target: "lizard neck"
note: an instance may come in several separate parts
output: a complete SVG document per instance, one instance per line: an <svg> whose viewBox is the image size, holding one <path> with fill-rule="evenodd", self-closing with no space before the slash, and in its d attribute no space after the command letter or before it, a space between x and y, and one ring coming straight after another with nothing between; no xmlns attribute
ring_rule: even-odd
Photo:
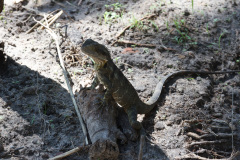
<svg viewBox="0 0 240 160"><path fill-rule="evenodd" d="M104 66L108 61L109 60L104 60L94 59L95 64L94 65L94 69L97 70L98 70L104 67Z"/></svg>

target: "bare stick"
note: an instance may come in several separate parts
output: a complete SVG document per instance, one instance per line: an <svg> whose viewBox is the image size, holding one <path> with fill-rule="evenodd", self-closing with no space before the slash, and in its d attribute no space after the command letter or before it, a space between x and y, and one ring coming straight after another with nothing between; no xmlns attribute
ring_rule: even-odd
<svg viewBox="0 0 240 160"><path fill-rule="evenodd" d="M63 3L57 2L54 0L53 1L53 2L62 7L65 8L65 5Z"/></svg>
<svg viewBox="0 0 240 160"><path fill-rule="evenodd" d="M52 25L50 24L52 24L63 14L63 10L60 10L56 15L49 19L46 23L48 23L49 26L48 27ZM42 25L40 29L44 29L44 25L43 27Z"/></svg>
<svg viewBox="0 0 240 160"><path fill-rule="evenodd" d="M82 1L83 0L79 0L78 5L79 7L81 5Z"/></svg>
<svg viewBox="0 0 240 160"><path fill-rule="evenodd" d="M29 30L25 33L28 34L31 33L34 29L40 25L39 23L36 23L33 27L29 29ZM52 14L60 10L59 9L58 10L56 10L50 13L47 15L47 18L51 17L51 18L55 16L52 16ZM44 22L44 18L42 18L40 21L42 23ZM52 17L51 16L52 16Z"/></svg>
<svg viewBox="0 0 240 160"><path fill-rule="evenodd" d="M154 48L156 47L156 45L150 44L144 44L136 43L131 41L123 40L119 40L115 41L112 45L116 44L114 43L124 44L128 44L137 46L141 47L145 47Z"/></svg>
<svg viewBox="0 0 240 160"><path fill-rule="evenodd" d="M69 92L71 96L72 102L73 100L74 107L80 122L85 138L85 141L88 146L89 142L88 144L87 134L87 131L82 119L81 113L80 113L74 97L73 92L71 88L70 83L67 76L67 72L65 68L61 52L59 45L59 42L57 36L52 29L51 29L47 26L46 26L40 22L34 19L35 21L43 26L47 29L47 31L52 37L55 41L57 49L57 51L60 61L61 68L62 68L65 79L65 81L67 85Z"/></svg>
<svg viewBox="0 0 240 160"><path fill-rule="evenodd" d="M83 146L77 147L71 150L61 154L52 158L48 159L49 160L59 160L73 154L77 152L82 150L86 150L90 148L90 147L88 144L87 146Z"/></svg>
<svg viewBox="0 0 240 160"><path fill-rule="evenodd" d="M131 25L127 26L116 36L116 39L118 39L125 31L131 27ZM151 14L153 15L149 15L144 17L137 21L141 21L145 19L149 19L156 16L156 14Z"/></svg>
<svg viewBox="0 0 240 160"><path fill-rule="evenodd" d="M141 135L140 142L140 146L139 151L138 160L142 160L143 153L143 149L145 142L145 136L143 135Z"/></svg>

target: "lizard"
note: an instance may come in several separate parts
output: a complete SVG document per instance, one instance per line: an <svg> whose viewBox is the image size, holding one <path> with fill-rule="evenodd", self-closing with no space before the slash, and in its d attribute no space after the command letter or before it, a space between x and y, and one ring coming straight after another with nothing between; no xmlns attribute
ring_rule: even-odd
<svg viewBox="0 0 240 160"><path fill-rule="evenodd" d="M96 76L90 88L94 88L98 85L101 84L106 87L106 91L102 102L108 102L112 98L122 107L123 107L128 116L129 121L132 127L137 130L140 130L142 127L141 123L137 119L137 114L145 114L151 111L155 106L162 92L163 87L169 79L175 76L191 74L207 75L210 74L224 74L229 73L240 72L240 70L220 71L212 71L190 70L186 70L178 71L169 74L164 77L157 85L153 93L152 97L145 103L141 101L136 90L135 90L133 86L120 70L114 63L108 50L105 46L91 39L87 39L81 46L81 51L85 54L92 58L94 62L94 69L96 73Z"/></svg>

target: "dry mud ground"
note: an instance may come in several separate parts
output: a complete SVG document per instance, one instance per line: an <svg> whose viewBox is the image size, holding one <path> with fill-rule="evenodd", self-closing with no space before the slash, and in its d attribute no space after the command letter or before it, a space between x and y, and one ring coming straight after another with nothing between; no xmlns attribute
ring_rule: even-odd
<svg viewBox="0 0 240 160"><path fill-rule="evenodd" d="M194 1L193 8L191 1L185 0L152 0L118 1L122 5L118 7L111 6L107 7L105 5L116 4L117 1L109 1L83 0L80 6L77 6L78 1L57 1L49 3L29 4L26 10L26 1L11 6L7 5L0 17L0 40L5 43L5 52L7 56L7 64L0 66L1 73L0 78L0 159L47 159L84 144L84 138L68 92L66 87L53 40L45 30L35 30L29 34L25 32L35 24L32 17L41 20L42 16L36 14L49 13L60 8L68 14L63 14L52 27L60 36L61 48L67 68L73 83L74 91L79 90L80 85L89 85L94 74L92 61L80 52L79 48L85 39L91 38L107 46L115 62L134 86L142 100L147 100L152 94L156 84L166 74L180 70L206 70L211 71L240 69L240 5L239 1L223 0L202 0ZM232 74L204 76L192 75L176 77L165 86L164 93L155 109L145 116L139 116L148 135L148 139L144 149L143 159L185 159L194 159L193 154L210 159L221 159L230 157L233 150L240 150L240 94L240 80L239 73ZM128 143L121 145L119 159L137 159L139 143L128 141ZM155 44L156 48L139 47L134 45L120 44L111 45L116 39L116 35L131 22L135 22L136 26L128 29L119 39L144 44ZM80 152L64 159L86 159L86 154ZM141 23L135 20L151 14L157 14L154 18L145 20ZM106 11L111 11L123 17L111 20ZM30 7L40 12L30 11ZM64 37L67 30L67 38Z"/></svg>

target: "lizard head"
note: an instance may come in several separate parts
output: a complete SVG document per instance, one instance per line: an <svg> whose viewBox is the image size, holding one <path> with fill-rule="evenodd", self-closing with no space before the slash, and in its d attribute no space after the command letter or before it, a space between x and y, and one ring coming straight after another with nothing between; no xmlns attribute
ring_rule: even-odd
<svg viewBox="0 0 240 160"><path fill-rule="evenodd" d="M91 39L87 39L83 44L81 47L81 51L92 58L95 62L100 62L98 61L106 63L109 60L111 60L111 57L109 52L107 48L103 45L98 43L99 42L94 41Z"/></svg>

